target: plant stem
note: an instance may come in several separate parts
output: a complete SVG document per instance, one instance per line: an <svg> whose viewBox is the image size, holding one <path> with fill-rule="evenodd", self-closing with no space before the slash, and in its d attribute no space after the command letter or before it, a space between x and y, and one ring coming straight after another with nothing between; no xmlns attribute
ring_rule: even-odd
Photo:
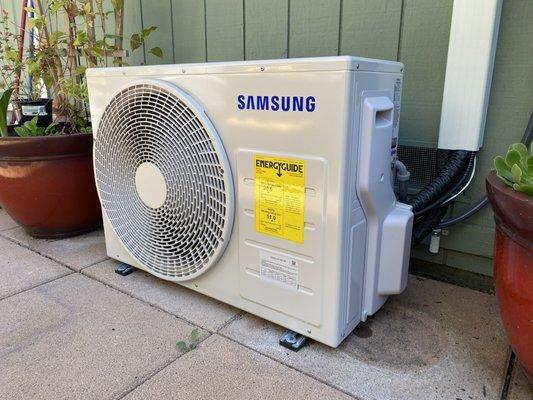
<svg viewBox="0 0 533 400"><path fill-rule="evenodd" d="M120 54L123 49L123 26L124 10L124 6L123 2L120 2L120 5L114 9L115 23L115 51ZM118 56L114 58L113 64L120 67L123 63L123 56Z"/></svg>

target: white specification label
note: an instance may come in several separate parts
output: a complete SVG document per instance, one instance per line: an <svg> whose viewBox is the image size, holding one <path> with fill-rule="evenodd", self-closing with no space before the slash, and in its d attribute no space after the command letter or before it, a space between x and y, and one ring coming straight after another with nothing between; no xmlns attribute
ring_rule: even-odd
<svg viewBox="0 0 533 400"><path fill-rule="evenodd" d="M260 275L261 279L273 282L294 290L297 290L298 284L298 264L295 259L285 256L272 253L265 251L260 251Z"/></svg>
<svg viewBox="0 0 533 400"><path fill-rule="evenodd" d="M25 116L44 116L48 115L46 111L46 107L42 105L23 105L22 108L22 114Z"/></svg>

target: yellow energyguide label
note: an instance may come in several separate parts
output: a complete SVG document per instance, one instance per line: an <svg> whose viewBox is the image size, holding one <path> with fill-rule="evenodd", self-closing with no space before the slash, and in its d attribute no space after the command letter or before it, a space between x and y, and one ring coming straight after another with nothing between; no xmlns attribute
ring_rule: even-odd
<svg viewBox="0 0 533 400"><path fill-rule="evenodd" d="M304 243L304 211L305 189L305 161L301 160L255 155L254 160L255 227L257 232L279 238L299 243Z"/></svg>

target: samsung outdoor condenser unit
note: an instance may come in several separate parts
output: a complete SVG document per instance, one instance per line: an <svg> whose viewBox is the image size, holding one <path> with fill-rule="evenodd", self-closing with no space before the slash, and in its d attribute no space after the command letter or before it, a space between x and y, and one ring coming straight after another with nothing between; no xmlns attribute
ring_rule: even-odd
<svg viewBox="0 0 533 400"><path fill-rule="evenodd" d="M109 256L271 321L331 346L337 346L358 323L377 311L389 295L399 293L405 288L413 216L410 207L395 201L390 169L396 148L402 79L402 63L347 57L324 58L91 69L87 71L94 140L95 177L103 211L106 245Z"/></svg>

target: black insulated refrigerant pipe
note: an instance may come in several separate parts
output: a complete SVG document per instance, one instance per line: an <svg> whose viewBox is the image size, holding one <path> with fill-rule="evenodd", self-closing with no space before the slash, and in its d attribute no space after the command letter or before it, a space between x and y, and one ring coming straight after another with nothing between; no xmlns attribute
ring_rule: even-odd
<svg viewBox="0 0 533 400"><path fill-rule="evenodd" d="M438 175L432 182L425 187L409 202L412 206L415 217L412 236L412 246L419 243L434 230L447 212L449 205L446 201L448 199L464 185L473 165L474 152L463 150L454 150L439 170Z"/></svg>
<svg viewBox="0 0 533 400"><path fill-rule="evenodd" d="M440 199L421 210L414 213L415 217L419 217L433 210L446 202L453 196L461 190L462 190L469 180L473 172L476 153L474 152L470 152L470 157L468 163L467 168L462 177L455 182L446 193L441 196Z"/></svg>
<svg viewBox="0 0 533 400"><path fill-rule="evenodd" d="M415 215L441 200L452 186L459 180L461 180L467 169L471 159L472 152L464 150L455 150L451 155L442 168L440 169L436 178L409 201Z"/></svg>

